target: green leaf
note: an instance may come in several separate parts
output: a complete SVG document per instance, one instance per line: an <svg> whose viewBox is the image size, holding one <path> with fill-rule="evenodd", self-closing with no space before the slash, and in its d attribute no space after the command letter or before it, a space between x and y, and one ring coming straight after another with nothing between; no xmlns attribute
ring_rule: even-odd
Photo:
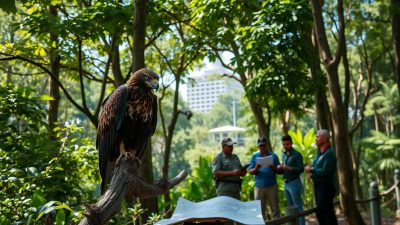
<svg viewBox="0 0 400 225"><path fill-rule="evenodd" d="M52 205L59 203L57 204L61 204L61 202L57 201L51 201L42 206L36 219L38 220L39 219L45 214L50 212L54 210L55 207Z"/></svg>
<svg viewBox="0 0 400 225"><path fill-rule="evenodd" d="M73 212L73 211L67 204L63 203L58 206L54 208L58 210L59 209L65 209L71 212Z"/></svg>
<svg viewBox="0 0 400 225"><path fill-rule="evenodd" d="M65 223L65 214L64 210L60 210L57 212L56 219L56 225L64 225Z"/></svg>
<svg viewBox="0 0 400 225"><path fill-rule="evenodd" d="M14 177L9 177L8 180L14 182L18 181L18 178Z"/></svg>
<svg viewBox="0 0 400 225"><path fill-rule="evenodd" d="M38 175L38 171L37 168L33 167L29 167L25 169L27 173L33 176L37 176Z"/></svg>
<svg viewBox="0 0 400 225"><path fill-rule="evenodd" d="M400 145L400 139L391 139L387 141L386 144L391 145Z"/></svg>
<svg viewBox="0 0 400 225"><path fill-rule="evenodd" d="M15 4L15 0L0 0L0 7L4 12L9 13L16 13L17 9Z"/></svg>
<svg viewBox="0 0 400 225"><path fill-rule="evenodd" d="M315 133L314 129L311 129L304 137L304 146L307 148L312 147L310 146L314 143L315 139L316 135L315 137Z"/></svg>
<svg viewBox="0 0 400 225"><path fill-rule="evenodd" d="M38 207L44 204L46 201L45 197L44 197L42 192L38 191L36 191L32 194L31 201L31 206L36 207Z"/></svg>

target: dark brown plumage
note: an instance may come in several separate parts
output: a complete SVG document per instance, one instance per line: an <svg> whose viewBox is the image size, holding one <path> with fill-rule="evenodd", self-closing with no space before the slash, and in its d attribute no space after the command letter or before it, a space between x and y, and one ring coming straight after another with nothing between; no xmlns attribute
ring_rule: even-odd
<svg viewBox="0 0 400 225"><path fill-rule="evenodd" d="M155 131L157 122L157 98L152 89L158 89L158 84L159 76L154 72L145 68L135 72L125 84L120 86L116 89L105 99L99 121L97 132L96 146L99 152L99 167L102 180L101 189L101 193L104 193L111 178L112 171L117 160L124 152L128 152L139 158L141 157L148 141Z"/></svg>

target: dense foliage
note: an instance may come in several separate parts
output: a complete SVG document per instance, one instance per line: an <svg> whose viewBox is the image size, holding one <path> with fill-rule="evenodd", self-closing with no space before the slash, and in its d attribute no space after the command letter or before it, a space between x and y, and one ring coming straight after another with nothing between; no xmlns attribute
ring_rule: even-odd
<svg viewBox="0 0 400 225"><path fill-rule="evenodd" d="M315 152L315 130L319 129L321 119L316 115L320 103L325 102L327 122L332 129L332 104L326 69L316 41L312 8L308 0L228 0L155 1L149 0L147 4L145 55L146 65L161 75L161 88L157 94L159 98L159 121L156 133L152 139L154 177L173 176L182 169L190 173L185 182L170 192L172 207L180 196L193 201L205 200L216 196L210 165L212 159L220 150L220 143L211 137L209 130L216 127L235 124L246 129L244 146L234 147L244 165L256 150L255 140L260 135L269 134L272 148L281 159L282 152L280 137L287 132L292 136L296 149L302 153L306 164L310 164ZM102 100L116 87L123 83L130 74L134 56L134 35L135 1L85 0L14 0L0 3L0 37L0 224L39 224L46 220L53 220L60 225L79 220L86 204L95 203L99 196L99 177L97 165L97 152L94 146L97 120ZM371 180L377 181L383 191L393 184L393 170L400 168L400 98L395 69L392 30L389 22L394 12L389 2L356 0L344 2L345 20L344 48L338 66L338 90L346 112L345 124L350 142L349 151L353 160L355 196L365 199ZM221 96L209 113L195 112L190 119L182 113L191 110L182 95L182 87L189 84L191 71L203 67L208 61L216 62L228 72L216 76L234 80L246 90L243 95L236 93ZM120 214L111 220L112 224L151 224L168 214L170 209L164 198L158 198L159 209L145 221L139 217L146 211L139 204L123 205ZM340 26L336 0L325 1L322 10L327 39L332 50L340 45ZM242 185L242 200L253 200L253 178L247 174ZM303 174L305 209L313 206L311 181ZM389 201L383 210L385 215L392 216L396 205ZM280 207L284 210L283 180L279 177ZM236 104L237 121L233 121L232 102ZM53 125L49 115L57 115L57 122ZM59 102L56 110L50 105ZM169 165L166 171L161 171L165 164Z"/></svg>
<svg viewBox="0 0 400 225"><path fill-rule="evenodd" d="M72 207L79 212L83 207L82 202L92 201L98 194L94 186L99 179L97 173L93 173L97 168L97 153L90 139L81 135L83 130L73 125L69 125L57 131L61 141L53 144L47 140L49 134L45 119L45 114L40 99L32 97L34 91L27 89L20 89L10 86L6 88L0 88L0 134L0 156L2 162L0 166L1 175L0 190L0 201L1 207L0 218L1 224L10 224L14 223L29 224L34 222L44 214L57 212L57 219L63 221L67 218L77 218Z"/></svg>

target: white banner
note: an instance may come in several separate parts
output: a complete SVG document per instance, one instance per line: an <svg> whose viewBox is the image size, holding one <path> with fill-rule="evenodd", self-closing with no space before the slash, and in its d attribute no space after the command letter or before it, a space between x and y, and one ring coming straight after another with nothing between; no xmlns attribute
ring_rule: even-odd
<svg viewBox="0 0 400 225"><path fill-rule="evenodd" d="M170 225L179 224L183 222L194 222L205 219L222 218L238 222L242 224L251 225L265 225L262 215L260 202L259 200L247 202L242 202L233 198L225 196L220 196L208 200L196 203L187 200L183 198L179 198L175 211L170 219L164 219L154 224L157 225Z"/></svg>

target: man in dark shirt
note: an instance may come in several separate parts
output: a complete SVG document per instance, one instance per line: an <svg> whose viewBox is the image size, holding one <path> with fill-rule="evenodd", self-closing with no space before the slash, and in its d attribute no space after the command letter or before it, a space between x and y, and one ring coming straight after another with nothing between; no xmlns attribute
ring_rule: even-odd
<svg viewBox="0 0 400 225"><path fill-rule="evenodd" d="M292 139L290 135L286 135L281 138L284 151L281 166L278 167L278 170L282 171L285 185L284 186L284 190L287 201L287 205L291 206L293 205L298 207L299 211L303 211L303 204L301 196L302 192L302 183L300 179L300 174L304 172L304 168L303 159L302 155L292 147ZM304 217L299 218L299 225L305 225Z"/></svg>
<svg viewBox="0 0 400 225"><path fill-rule="evenodd" d="M313 161L312 167L308 166L305 167L305 171L310 174L312 179L314 183L314 195L317 207L316 213L317 219L319 224L324 225L338 225L337 220L334 209L333 200L335 196L336 191L335 187L336 177L336 155L333 149L330 144L330 135L328 130L322 130L317 131L316 145L318 146L318 151Z"/></svg>

